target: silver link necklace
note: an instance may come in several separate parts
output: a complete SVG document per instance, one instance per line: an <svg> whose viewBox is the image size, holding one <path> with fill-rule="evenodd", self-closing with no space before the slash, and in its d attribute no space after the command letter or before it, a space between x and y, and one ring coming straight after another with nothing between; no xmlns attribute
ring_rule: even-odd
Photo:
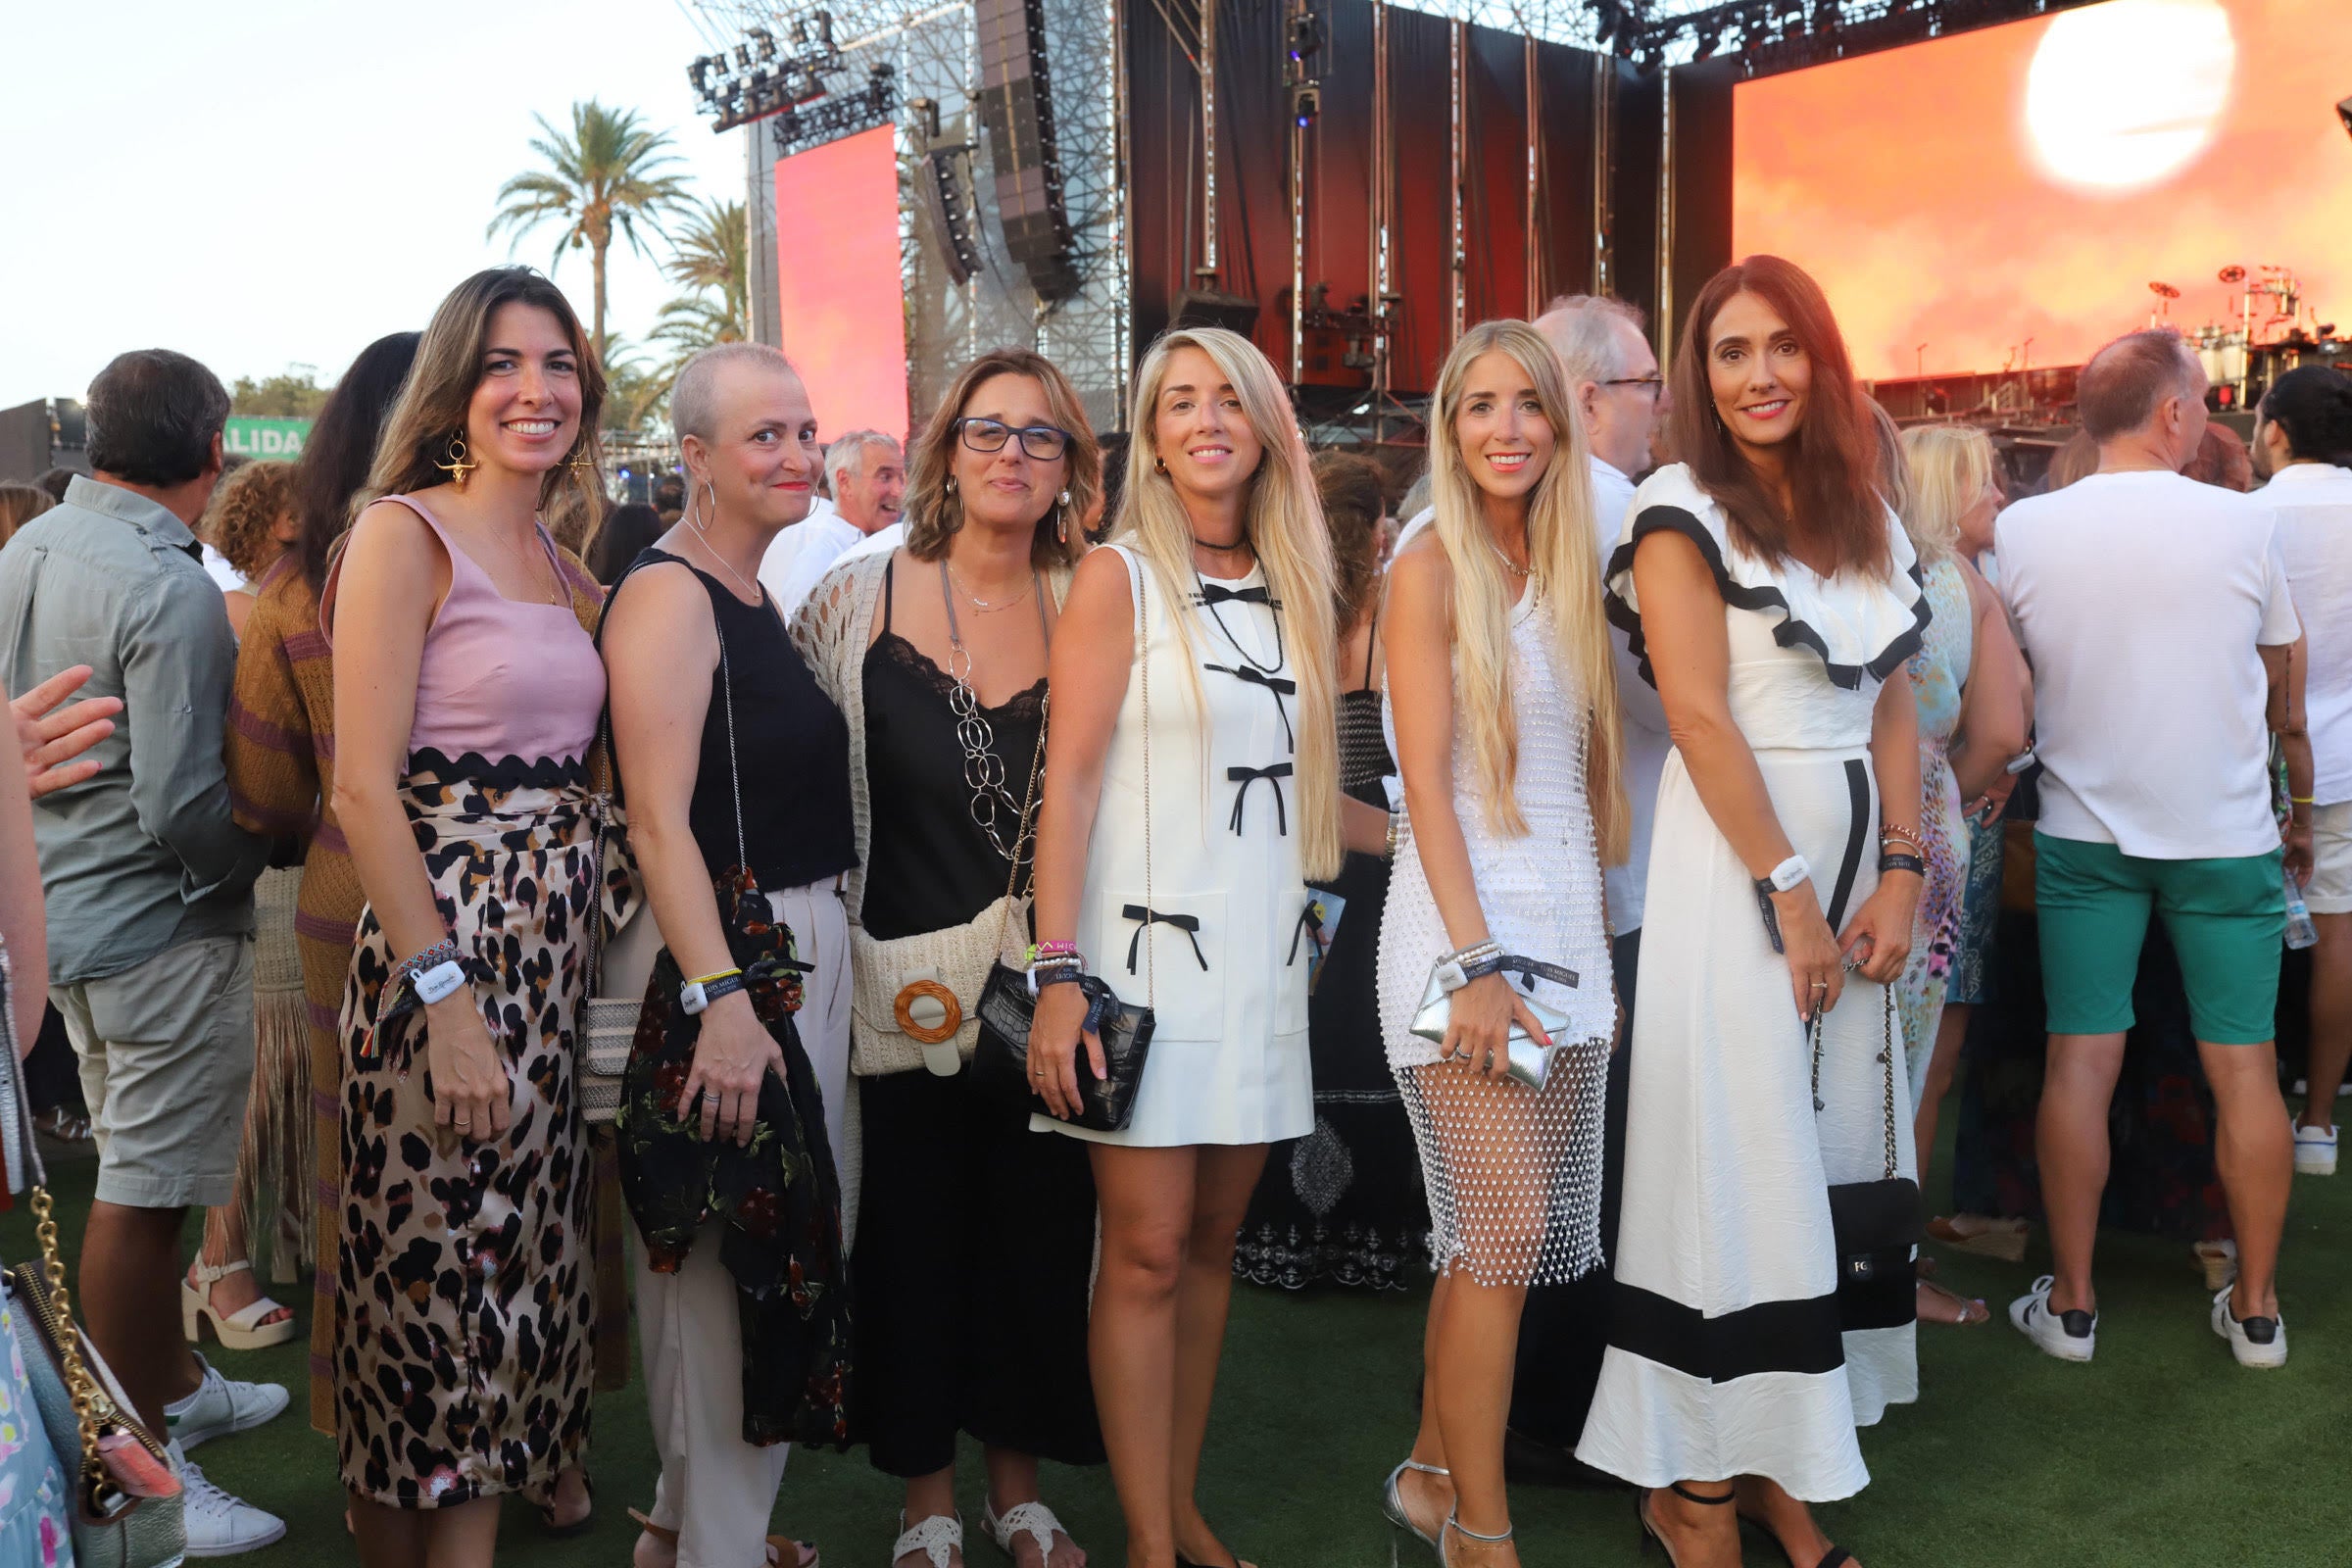
<svg viewBox="0 0 2352 1568"><path fill-rule="evenodd" d="M947 672L952 684L950 704L963 757L963 779L972 796L968 811L1006 864L1016 867L1032 858L1034 847L1016 826L1014 840L1008 846L1000 826L1001 813L1018 823L1024 812L1024 802L1009 796L1004 760L994 750L995 736L971 683L972 658L961 639L948 564L944 557L938 564L951 647ZM1033 569L1031 591L1036 597L1041 640L1050 641L1043 590Z"/></svg>

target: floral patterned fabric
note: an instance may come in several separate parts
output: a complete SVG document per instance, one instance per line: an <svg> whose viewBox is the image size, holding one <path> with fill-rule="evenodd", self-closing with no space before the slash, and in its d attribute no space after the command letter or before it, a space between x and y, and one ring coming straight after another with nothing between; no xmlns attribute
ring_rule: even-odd
<svg viewBox="0 0 2352 1568"><path fill-rule="evenodd" d="M47 1437L31 1393L8 1297L0 1292L0 1345L5 1347L5 1361L0 1363L0 1563L13 1568L66 1568L74 1562L69 1532L69 1489L66 1474Z"/></svg>
<svg viewBox="0 0 2352 1568"><path fill-rule="evenodd" d="M719 878L714 889L733 962L744 971L755 1010L782 1050L786 1075L762 1080L757 1127L749 1144L704 1140L681 1104L701 1023L676 1001L684 977L666 947L657 957L626 1070L616 1119L623 1194L656 1273L676 1273L705 1226L722 1224L721 1257L736 1284L744 1357L743 1439L753 1445L849 1446L852 1325L838 1179L814 1072L792 1020L803 992L792 932L770 918L766 902L748 872L738 869Z"/></svg>
<svg viewBox="0 0 2352 1568"><path fill-rule="evenodd" d="M1922 796L1919 826L1928 866L1926 885L1917 908L1912 954L1896 987L1914 1104L1923 1084L1958 943L1970 865L1970 842L1958 789L1946 754L1958 726L1963 689L1973 659L1973 609L1963 569L1948 556L1924 567L1925 597L1933 612L1920 652L1910 661L1909 669L1918 710Z"/></svg>

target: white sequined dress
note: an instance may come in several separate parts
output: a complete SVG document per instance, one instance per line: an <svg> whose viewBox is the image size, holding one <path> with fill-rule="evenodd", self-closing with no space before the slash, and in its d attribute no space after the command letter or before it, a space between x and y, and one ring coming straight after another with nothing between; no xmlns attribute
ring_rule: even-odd
<svg viewBox="0 0 2352 1568"><path fill-rule="evenodd" d="M1433 1262L1442 1270L1460 1265L1482 1284L1557 1284L1578 1278L1600 1263L1598 1217L1606 1063L1616 1016L1600 866L1585 784L1590 707L1549 656L1549 619L1529 591L1511 612L1512 690L1518 727L1517 802L1530 832L1505 838L1489 821L1469 742L1457 725L1453 761L1454 799L1489 934L1509 953L1562 966L1580 977L1575 989L1538 978L1534 999L1568 1017L1541 1094L1513 1080L1488 1080L1409 1032L1436 961L1453 951L1405 822L1380 936L1380 1010L1386 1053L1414 1128L1431 1203Z"/></svg>

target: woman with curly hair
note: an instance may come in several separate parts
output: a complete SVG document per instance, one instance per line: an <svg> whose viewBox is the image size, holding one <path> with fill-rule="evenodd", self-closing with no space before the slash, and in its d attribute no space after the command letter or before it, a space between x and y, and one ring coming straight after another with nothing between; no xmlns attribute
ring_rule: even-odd
<svg viewBox="0 0 2352 1568"><path fill-rule="evenodd" d="M266 461L246 464L219 483L203 522L203 537L229 562L249 586L223 591L232 630L241 639L257 595L253 586L302 538L302 520L296 507L295 465L288 462Z"/></svg>
<svg viewBox="0 0 2352 1568"><path fill-rule="evenodd" d="M297 1265L313 1260L308 1235L315 1206L308 1199L302 1129L311 1083L307 1052L307 1014L294 923L302 874L298 867L278 866L265 872L256 885L254 990L256 1062L231 1201L208 1210L204 1243L180 1292L183 1334L198 1344L206 1324L227 1349L257 1349L285 1343L299 1332L292 1310L264 1294L253 1268L249 1232L256 1223L273 1234L276 1278L291 1281ZM263 578L300 540L301 522L295 504L295 466L283 461L244 464L218 485L198 531L251 585ZM232 631L242 640L258 595L251 586L223 591Z"/></svg>

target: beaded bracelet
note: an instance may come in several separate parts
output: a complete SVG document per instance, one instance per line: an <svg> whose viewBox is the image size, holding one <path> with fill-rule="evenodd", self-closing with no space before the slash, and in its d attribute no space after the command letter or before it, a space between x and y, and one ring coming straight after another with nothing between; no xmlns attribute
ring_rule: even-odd
<svg viewBox="0 0 2352 1568"><path fill-rule="evenodd" d="M384 988L385 995L396 995L416 975L439 966L442 962L459 962L461 955L454 937L445 938L420 950L396 965Z"/></svg>
<svg viewBox="0 0 2352 1568"><path fill-rule="evenodd" d="M1891 838L1898 839L1916 848L1920 846L1921 841L1918 829L1899 823L1882 822L1878 833L1882 842Z"/></svg>

